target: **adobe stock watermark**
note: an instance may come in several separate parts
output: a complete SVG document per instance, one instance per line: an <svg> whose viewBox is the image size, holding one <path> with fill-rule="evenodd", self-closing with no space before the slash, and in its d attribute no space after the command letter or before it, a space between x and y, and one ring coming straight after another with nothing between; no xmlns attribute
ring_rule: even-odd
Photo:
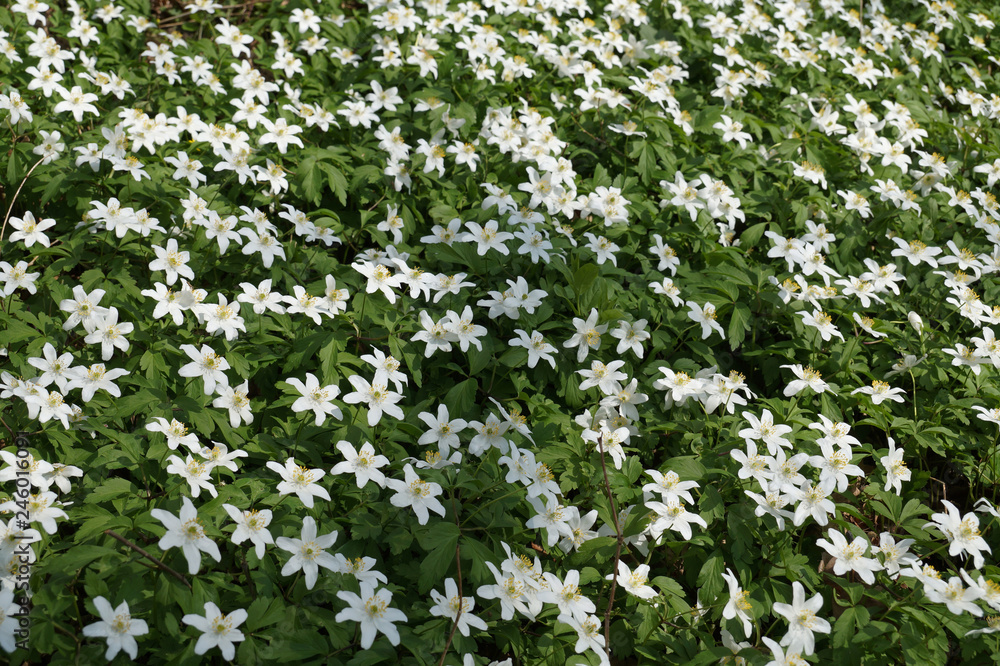
<svg viewBox="0 0 1000 666"><path fill-rule="evenodd" d="M19 606L18 611L10 616L17 618L19 623L18 629L14 634L17 639L16 646L27 650L30 631L30 612L31 606L29 585L33 563L32 551L29 545L22 540L27 537L24 533L30 526L28 503L30 495L30 454L28 450L29 442L26 432L19 432L15 439L17 462L14 497L18 509L15 518L18 531L12 538L19 543L14 550L11 569L15 572L15 592L19 591L25 593L17 598L16 602Z"/></svg>

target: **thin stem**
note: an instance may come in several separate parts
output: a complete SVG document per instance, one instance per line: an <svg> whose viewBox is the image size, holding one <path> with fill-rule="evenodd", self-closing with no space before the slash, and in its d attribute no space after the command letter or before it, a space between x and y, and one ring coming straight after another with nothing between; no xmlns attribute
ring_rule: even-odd
<svg viewBox="0 0 1000 666"><path fill-rule="evenodd" d="M57 632L62 634L72 639L79 645L80 641L78 635L70 632L55 622L52 622L52 626Z"/></svg>
<svg viewBox="0 0 1000 666"><path fill-rule="evenodd" d="M459 603L455 618L447 639L445 646L437 666L443 666L448 653L461 617L464 609L463 588L463 584L460 553L460 546L457 542L455 548L456 552L455 556L457 568L457 582ZM461 532L461 525L459 524L457 508L454 495L452 497L453 514L456 526Z"/></svg>
<svg viewBox="0 0 1000 666"><path fill-rule="evenodd" d="M192 586L183 575L174 570L158 559L153 556L143 549L111 530L105 530L104 533L122 543L155 564L161 569L181 581L190 590Z"/></svg>
<svg viewBox="0 0 1000 666"><path fill-rule="evenodd" d="M615 501L609 483L605 461L604 437L602 434L599 445L601 465L605 490L611 506L612 514L616 535L617 543L612 572L612 580L607 607L604 620L605 651L609 659L611 654L610 649L610 621L617 585L617 576L623 541L623 536Z"/></svg>
<svg viewBox="0 0 1000 666"><path fill-rule="evenodd" d="M482 505L466 518L464 522L468 522L470 520L483 510L496 502L521 493L523 490L516 490L499 497L491 500Z"/></svg>
<svg viewBox="0 0 1000 666"><path fill-rule="evenodd" d="M3 220L2 226L0 226L0 243L2 243L8 221L14 205L24 185L35 169L44 161L45 157L43 156L30 168L11 199L9 207ZM0 244L0 254L2 254L2 244Z"/></svg>

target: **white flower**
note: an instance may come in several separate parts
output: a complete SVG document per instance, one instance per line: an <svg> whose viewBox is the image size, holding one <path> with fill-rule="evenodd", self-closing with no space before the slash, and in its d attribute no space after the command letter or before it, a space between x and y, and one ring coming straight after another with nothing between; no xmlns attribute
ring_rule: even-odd
<svg viewBox="0 0 1000 666"><path fill-rule="evenodd" d="M773 658L766 666L800 666L807 663L801 656L801 650L795 650L789 649L787 653L782 649L782 647L775 641L765 636L762 639L766 646L771 650Z"/></svg>
<svg viewBox="0 0 1000 666"><path fill-rule="evenodd" d="M469 424L463 419L450 419L449 412L447 406L442 404L438 406L437 417L429 412L422 412L417 416L428 426L429 430L421 435L418 441L418 445L427 446L433 444L437 444L443 456L447 456L452 448L458 448L460 444L460 439L457 433L467 428Z"/></svg>
<svg viewBox="0 0 1000 666"><path fill-rule="evenodd" d="M902 448L897 449L893 438L888 438L889 451L888 455L881 457L880 462L886 470L886 483L884 489L886 492L893 486L897 495L901 495L901 482L911 480L911 472L906 466L902 459L903 453Z"/></svg>
<svg viewBox="0 0 1000 666"><path fill-rule="evenodd" d="M280 304L284 301L282 295L271 291L272 283L271 279L264 279L256 288L250 283L240 283L240 287L244 290L244 293L237 296L237 301L252 305L253 309L256 314L262 314L268 310L281 314L285 312L285 308Z"/></svg>
<svg viewBox="0 0 1000 666"><path fill-rule="evenodd" d="M835 450L832 442L824 437L817 441L821 449L822 455L809 457L809 464L821 471L819 482L828 492L836 491L842 493L846 491L849 484L849 476L864 476L864 471L856 465L851 464L852 452L849 445L841 444Z"/></svg>
<svg viewBox="0 0 1000 666"><path fill-rule="evenodd" d="M702 340L709 338L713 330L724 337L725 333L721 326L717 321L716 309L714 305L706 302L704 306L700 306L694 301L688 301L687 305L690 309L688 315L689 319L702 325Z"/></svg>
<svg viewBox="0 0 1000 666"><path fill-rule="evenodd" d="M386 485L397 493L390 498L391 505L401 508L412 507L420 525L426 525L429 519L429 511L433 511L441 516L445 516L445 508L437 498L443 491L439 484L421 480L409 463L404 466L404 481L393 479L386 479Z"/></svg>
<svg viewBox="0 0 1000 666"><path fill-rule="evenodd" d="M273 460L266 463L267 468L279 474L283 480L278 484L277 489L281 495L295 493L307 508L312 508L314 503L314 496L330 501L330 496L327 490L316 483L325 475L325 471L321 469L310 469L296 464L294 458L290 456L283 467Z"/></svg>
<svg viewBox="0 0 1000 666"><path fill-rule="evenodd" d="M728 619L739 618L742 622L745 636L750 637L752 634L752 621L748 612L753 607L747 600L748 592L742 589L739 583L739 579L728 567L726 572L721 574L728 586L730 598L723 610L723 618Z"/></svg>
<svg viewBox="0 0 1000 666"><path fill-rule="evenodd" d="M984 558L980 551L992 552L990 547L982 537L979 530L979 518L975 513L969 512L963 517L956 506L947 500L942 500L942 504L946 507L947 513L935 513L931 515L932 521L923 527L936 526L950 541L949 555L953 556L965 553L972 555L974 562L974 568L979 569L984 565Z"/></svg>
<svg viewBox="0 0 1000 666"><path fill-rule="evenodd" d="M596 606L592 600L583 595L579 588L580 582L580 572L574 569L568 571L562 580L554 574L547 572L543 574L549 588L538 591L538 599L544 603L556 604L560 612L573 617L580 621L585 621L589 614L596 611Z"/></svg>
<svg viewBox="0 0 1000 666"><path fill-rule="evenodd" d="M613 361L607 364L594 360L589 370L578 370L577 373L584 377L584 381L580 384L579 390L583 391L596 386L606 395L611 395L619 392L623 389L619 381L627 378L627 374L618 370L625 365L625 361Z"/></svg>
<svg viewBox="0 0 1000 666"><path fill-rule="evenodd" d="M379 487L385 487L386 479L384 474L377 469L389 464L389 459L385 456L375 454L374 448L370 442L366 442L357 452L352 444L344 440L337 442L336 446L346 460L332 467L331 474L336 475L350 472L355 475L358 488L362 488L370 481L374 481Z"/></svg>
<svg viewBox="0 0 1000 666"><path fill-rule="evenodd" d="M556 367L556 362L552 355L557 352L556 348L547 342L539 331L533 331L529 337L526 331L516 328L514 332L519 336L517 338L509 339L508 344L512 347L522 347L526 349L528 353L528 368L534 368L540 360L547 361L554 370Z"/></svg>
<svg viewBox="0 0 1000 666"><path fill-rule="evenodd" d="M318 379L311 373L306 373L306 383L304 384L296 378L291 378L284 380L298 390L302 397L298 398L292 405L292 409L295 413L311 410L315 413L315 425L320 427L325 421L328 414L339 420L343 418L340 408L330 402L336 398L340 391L338 387L334 384L321 387Z"/></svg>
<svg viewBox="0 0 1000 666"><path fill-rule="evenodd" d="M803 323L817 330L820 334L823 341L830 341L834 335L844 341L843 336L833 323L830 315L817 308L811 313L804 311L800 311L795 314L803 318Z"/></svg>
<svg viewBox="0 0 1000 666"><path fill-rule="evenodd" d="M833 570L836 575L842 575L850 571L856 572L867 585L874 585L875 581L874 572L879 571L883 568L879 561L864 556L869 547L867 540L862 537L857 537L849 544L844 536L839 532L831 528L827 531L831 541L823 539L817 540L817 545L821 546L832 556L836 559Z"/></svg>
<svg viewBox="0 0 1000 666"><path fill-rule="evenodd" d="M643 599L651 599L657 596L657 592L647 584L650 567L646 564L639 564L633 572L624 561L618 560L617 578L618 584L630 594ZM604 577L608 580L612 580L614 576L611 573Z"/></svg>
<svg viewBox="0 0 1000 666"><path fill-rule="evenodd" d="M545 528L547 537L547 546L551 548L557 544L562 537L573 538L572 531L568 524L570 513L565 506L561 504L555 495L547 494L542 497L529 497L528 500L537 514L524 523L528 529Z"/></svg>
<svg viewBox="0 0 1000 666"><path fill-rule="evenodd" d="M419 320L423 330L414 335L410 340L414 342L426 342L425 357L429 358L434 352L441 350L446 352L451 351L451 343L459 341L459 337L454 330L452 319L447 315L435 322L426 311L420 311ZM481 349L481 344L476 340L477 347ZM465 342L464 347L468 348L468 342Z"/></svg>
<svg viewBox="0 0 1000 666"><path fill-rule="evenodd" d="M273 537L267 528L272 518L272 512L268 510L259 510L241 511L233 505L223 503L223 507L231 518L236 522L237 526L231 537L234 544L238 545L248 539L254 544L257 557L262 558L265 552L265 546L274 543Z"/></svg>
<svg viewBox="0 0 1000 666"><path fill-rule="evenodd" d="M85 637L101 637L107 639L108 647L105 658L110 661L123 649L131 659L136 660L138 652L138 646L134 637L149 633L147 623L140 619L132 619L128 603L123 601L118 607L113 609L110 603L102 596L96 596L93 602L101 621L87 625L82 629ZM10 600L4 597L9 594L12 598L12 593L5 590L0 593L0 611L10 611ZM4 644L4 648L9 652L14 651ZM5 614L0 612L0 616Z"/></svg>
<svg viewBox="0 0 1000 666"><path fill-rule="evenodd" d="M211 469L215 466L201 461L188 454L186 461L175 455L168 458L169 465L166 470L168 474L177 474L189 483L192 496L196 498L199 497L201 489L207 490L213 497L217 497L217 492L211 479Z"/></svg>
<svg viewBox="0 0 1000 666"><path fill-rule="evenodd" d="M866 198L858 193L850 191L838 190L837 194L845 199L845 210L856 210L863 219L868 218L871 214L871 208Z"/></svg>
<svg viewBox="0 0 1000 666"><path fill-rule="evenodd" d="M874 379L870 387L861 387L852 391L851 394L862 393L871 396L873 404L877 405L886 400L891 400L899 403L903 403L904 399L898 395L906 392L900 388L892 388L888 383Z"/></svg>
<svg viewBox="0 0 1000 666"><path fill-rule="evenodd" d="M275 144L281 154L286 154L289 145L295 145L300 148L304 147L302 141L295 135L301 132L302 128L296 125L289 125L286 119L279 117L274 123L266 118L261 118L260 122L268 130L259 140L259 145Z"/></svg>
<svg viewBox="0 0 1000 666"><path fill-rule="evenodd" d="M246 379L240 387L220 386L215 387L220 396L213 400L212 407L228 409L231 427L236 428L240 426L242 422L252 423L254 419L250 406L248 395L249 387Z"/></svg>
<svg viewBox="0 0 1000 666"><path fill-rule="evenodd" d="M799 364L792 364L790 365L783 365L779 367L790 369L795 374L796 379L788 383L783 393L784 397L790 397L796 395L807 387L818 393L821 393L829 390L829 386L826 382L822 380L821 374L815 370L810 366L804 367Z"/></svg>
<svg viewBox="0 0 1000 666"><path fill-rule="evenodd" d="M211 602L206 602L204 606L205 612L204 616L189 614L182 616L182 622L194 627L198 630L204 632L199 638L195 647L196 655L202 655L214 647L219 647L222 653L223 658L229 661L234 660L236 651L233 643L245 640L243 633L237 629L247 618L249 613L244 609L238 609L224 616L217 605Z"/></svg>
<svg viewBox="0 0 1000 666"><path fill-rule="evenodd" d="M601 342L601 337L607 330L608 324L597 325L599 314L597 309L592 309L586 321L573 317L573 324L576 330L573 336L563 344L564 348L577 348L577 362L582 363L591 349L595 350L599 349Z"/></svg>
<svg viewBox="0 0 1000 666"><path fill-rule="evenodd" d="M343 402L350 404L367 403L368 411L367 421L370 427L374 427L381 420L383 412L396 419L404 419L403 410L396 404L404 397L399 393L387 389L386 384L376 381L371 384L359 375L353 375L347 379L356 390L343 396Z"/></svg>
<svg viewBox="0 0 1000 666"><path fill-rule="evenodd" d="M73 299L62 299L59 303L60 310L71 313L63 326L63 330L70 330L82 322L88 331L93 329L88 325L98 317L103 316L109 312L108 308L98 306L106 291L97 288L88 294L82 286L78 285L73 288Z"/></svg>
<svg viewBox="0 0 1000 666"><path fill-rule="evenodd" d="M101 343L102 361L110 360L116 348L124 352L129 349L130 344L125 335L132 333L135 327L129 322L118 322L118 310L114 307L110 307L105 315L98 315L89 321L92 328L84 339L87 344Z"/></svg>
<svg viewBox="0 0 1000 666"><path fill-rule="evenodd" d="M171 450L175 450L182 444L187 447L193 452L198 452L200 448L197 435L193 433L189 433L186 425L175 419L168 422L163 417L154 417L153 421L146 425L146 429L152 432L163 432L167 439L167 445Z"/></svg>
<svg viewBox="0 0 1000 666"><path fill-rule="evenodd" d="M821 485L812 485L811 481L806 481L800 488L791 494L798 502L794 513L793 522L794 526L801 526L810 515L820 525L826 525L829 521L829 514L836 512L836 506L829 498L829 492Z"/></svg>
<svg viewBox="0 0 1000 666"><path fill-rule="evenodd" d="M214 393L217 385L223 386L228 385L228 379L224 371L231 367L225 358L218 355L207 345L202 345L200 351L190 344L181 345L180 349L186 353L191 360L191 362L181 367L177 373L182 377L201 377L204 382L204 395L210 395Z"/></svg>
<svg viewBox="0 0 1000 666"><path fill-rule="evenodd" d="M362 262L351 266L356 270L367 278L366 293L373 293L377 291L381 291L390 303L395 303L396 296L392 289L402 287L402 277L391 273L387 267L381 264L375 264L371 262Z"/></svg>
<svg viewBox="0 0 1000 666"><path fill-rule="evenodd" d="M642 359L644 355L643 343L651 337L651 334L645 330L647 323L647 319L640 319L633 323L625 321L620 321L617 328L611 332L611 336L620 340L616 349L616 353L620 355L630 349L638 358Z"/></svg>
<svg viewBox="0 0 1000 666"><path fill-rule="evenodd" d="M651 469L644 472L653 479L654 483L645 484L642 488L643 492L659 492L664 503L674 499L682 499L688 503L694 504L694 499L688 490L699 487L699 483L692 481L680 481L680 477L674 471L669 471L665 474L661 474L658 470ZM754 446L751 442L748 446Z"/></svg>
<svg viewBox="0 0 1000 666"><path fill-rule="evenodd" d="M907 550L916 541L912 539L903 539L898 542L887 532L882 532L880 536L879 546L872 549L874 553L881 553L883 557L883 568L890 577L894 579L898 577L901 566L908 566L918 563L918 558Z"/></svg>
<svg viewBox="0 0 1000 666"><path fill-rule="evenodd" d="M50 244L49 238L42 232L56 225L55 219L47 218L36 221L34 215L29 211L21 218L11 216L8 221L11 227L16 230L9 237L9 242L23 241L26 248L30 248L35 242L48 248Z"/></svg>
<svg viewBox="0 0 1000 666"><path fill-rule="evenodd" d="M482 351L482 342L478 339L487 333L487 328L473 323L473 315L471 307L466 305L460 316L456 311L449 310L446 314L446 320L441 321L446 330L450 331L453 336L452 341L457 341L461 350L467 353L470 344L475 345L478 350ZM459 275L464 278L464 273ZM434 298L436 303L438 298Z"/></svg>
<svg viewBox="0 0 1000 666"><path fill-rule="evenodd" d="M770 410L764 409L759 420L752 412L744 411L741 415L750 422L751 427L740 430L738 436L743 437L747 443L758 440L762 440L766 444L771 455L776 455L780 447L792 449L792 443L783 436L792 432L792 427L785 425L775 425Z"/></svg>
<svg viewBox="0 0 1000 666"><path fill-rule="evenodd" d="M401 362L392 356L386 356L381 350L373 349L373 353L360 356L362 360L372 365L375 371L374 383L383 383L387 384L391 381L394 385L397 392L402 392L404 384L408 384L408 379L404 373L399 370Z"/></svg>
<svg viewBox="0 0 1000 666"><path fill-rule="evenodd" d="M741 149L745 149L748 141L752 141L752 136L748 133L743 131L743 124L730 118L728 115L721 115L721 121L714 124L713 128L723 132L722 142L736 141L739 144Z"/></svg>
<svg viewBox="0 0 1000 666"><path fill-rule="evenodd" d="M301 539L279 537L275 542L278 547L291 553L293 557L282 567L281 574L286 577L300 570L304 572L307 589L312 589L317 579L320 566L335 571L339 570L337 560L324 550L335 544L339 532L335 531L322 536L317 536L317 527L315 521L312 517L308 516L303 519Z"/></svg>
<svg viewBox="0 0 1000 666"><path fill-rule="evenodd" d="M347 591L339 591L336 595L350 606L342 610L335 617L336 622L352 621L359 622L361 626L361 649L368 650L372 645L378 632L386 635L392 645L398 645L400 641L398 629L394 626L393 622L406 622L407 618L403 612L397 609L388 607L392 596L390 591L383 588L376 593L374 584L368 581L361 581L360 586L361 596Z"/></svg>
<svg viewBox="0 0 1000 666"><path fill-rule="evenodd" d="M976 586L966 588L958 576L952 576L947 584L941 578L928 578L925 583L925 593L928 599L933 602L946 604L949 611L957 616L967 611L977 617L983 616L983 610L975 603L981 596L981 590Z"/></svg>
<svg viewBox="0 0 1000 666"><path fill-rule="evenodd" d="M162 523L167 529L166 534L159 540L158 547L162 550L167 550L174 547L181 547L184 555L188 562L190 574L197 574L200 567L201 551L208 553L217 562L221 561L221 555L216 544L206 536L204 528L198 518L197 511L189 498L183 497L179 517L161 509L152 509L151 515Z"/></svg>
<svg viewBox="0 0 1000 666"><path fill-rule="evenodd" d="M195 275L193 271L187 264L190 259L190 253L186 251L179 251L176 238L169 238L166 249L155 245L151 247L158 258L149 263L149 271L166 271L166 285L173 285L180 276L194 281Z"/></svg>
<svg viewBox="0 0 1000 666"><path fill-rule="evenodd" d="M805 590L800 582L796 581L793 584L793 601L791 605L779 602L772 605L773 612L786 618L790 624L788 631L779 644L786 646L790 652L803 652L808 655L813 654L815 645L814 632L828 633L832 630L829 622L815 615L822 608L823 600L821 595L817 594L807 601L805 597Z"/></svg>
<svg viewBox="0 0 1000 666"><path fill-rule="evenodd" d="M471 627L487 632L487 626L484 621L472 613L475 603L474 597L462 597L459 593L458 588L454 579L448 577L445 581L445 594L441 594L436 590L431 590L431 597L436 604L429 609L431 615L436 616L446 617L457 623L457 630L464 636L469 636Z"/></svg>
<svg viewBox="0 0 1000 666"><path fill-rule="evenodd" d="M698 524L703 528L707 528L707 522L696 514L686 510L679 500L673 499L665 503L652 501L646 503L646 507L657 513L657 517L647 529L654 540L659 540L664 530L669 529L680 533L684 540L690 540L692 536L691 524Z"/></svg>

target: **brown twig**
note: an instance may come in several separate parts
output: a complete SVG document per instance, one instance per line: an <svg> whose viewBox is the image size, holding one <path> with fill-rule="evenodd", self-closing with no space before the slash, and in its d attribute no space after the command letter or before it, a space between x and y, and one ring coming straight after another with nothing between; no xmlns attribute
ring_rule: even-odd
<svg viewBox="0 0 1000 666"><path fill-rule="evenodd" d="M2 242L7 224L14 205L24 185L35 169L44 161L45 157L43 156L30 168L11 199L8 209L3 221L2 227L0 227L0 242Z"/></svg>
<svg viewBox="0 0 1000 666"><path fill-rule="evenodd" d="M437 666L443 666L448 653L464 608L462 574L460 556L460 545L456 543L457 584L459 601L457 613L450 631L442 654ZM458 514L455 506L455 498L452 496L453 513L457 527L461 532L461 527L458 521Z"/></svg>
<svg viewBox="0 0 1000 666"><path fill-rule="evenodd" d="M80 639L77 634L72 633L60 625L52 621L52 625L56 632L60 633L72 639L79 645Z"/></svg>
<svg viewBox="0 0 1000 666"><path fill-rule="evenodd" d="M159 568L163 570L179 580L190 589L192 589L191 585L183 575L169 567L160 560L156 558L146 551L115 532L111 530L104 530L104 534L113 538L127 546L142 556L156 564Z"/></svg>
<svg viewBox="0 0 1000 666"><path fill-rule="evenodd" d="M617 576L623 541L623 535L614 498L610 488L605 462L604 439L603 434L599 440L600 459L606 493L610 502L617 542L612 574L612 582L610 590L608 603L604 619L605 650L609 660L611 655L610 642L610 619L617 586Z"/></svg>

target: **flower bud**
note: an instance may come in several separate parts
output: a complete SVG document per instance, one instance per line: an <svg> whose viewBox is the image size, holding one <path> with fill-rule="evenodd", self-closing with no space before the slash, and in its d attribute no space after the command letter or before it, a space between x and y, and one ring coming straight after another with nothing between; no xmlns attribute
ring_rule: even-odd
<svg viewBox="0 0 1000 666"><path fill-rule="evenodd" d="M910 311L908 314L908 320L910 324L918 334L922 334L923 322L920 316L914 311Z"/></svg>

